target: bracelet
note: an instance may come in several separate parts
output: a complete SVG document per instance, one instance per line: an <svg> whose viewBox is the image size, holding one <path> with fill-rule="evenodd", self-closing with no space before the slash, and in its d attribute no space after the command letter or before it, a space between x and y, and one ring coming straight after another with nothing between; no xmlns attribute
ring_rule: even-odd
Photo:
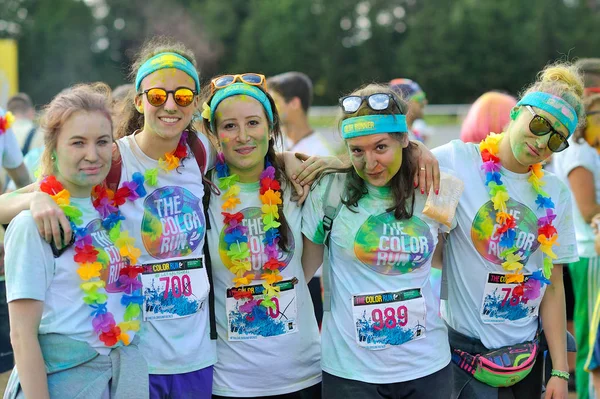
<svg viewBox="0 0 600 399"><path fill-rule="evenodd" d="M552 368L551 375L567 381L569 380L570 374L569 372L553 369Z"/></svg>

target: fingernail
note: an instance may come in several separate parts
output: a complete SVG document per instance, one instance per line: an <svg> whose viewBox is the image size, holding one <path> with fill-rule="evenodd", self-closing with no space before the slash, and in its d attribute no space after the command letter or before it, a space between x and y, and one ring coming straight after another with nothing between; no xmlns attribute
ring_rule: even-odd
<svg viewBox="0 0 600 399"><path fill-rule="evenodd" d="M421 194L424 194L424 190L425 189L421 188Z"/></svg>
<svg viewBox="0 0 600 399"><path fill-rule="evenodd" d="M415 181L414 184L415 189L418 185L418 182Z"/></svg>
<svg viewBox="0 0 600 399"><path fill-rule="evenodd" d="M439 195L439 189L436 189L435 191L436 195Z"/></svg>

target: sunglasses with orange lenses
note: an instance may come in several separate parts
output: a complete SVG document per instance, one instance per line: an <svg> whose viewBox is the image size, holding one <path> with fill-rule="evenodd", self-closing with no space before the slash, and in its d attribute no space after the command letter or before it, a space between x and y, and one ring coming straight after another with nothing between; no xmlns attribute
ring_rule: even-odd
<svg viewBox="0 0 600 399"><path fill-rule="evenodd" d="M176 104L182 107L186 107L193 103L194 98L197 93L190 89L185 87L180 87L176 89L168 91L162 88L151 88L140 93L140 95L145 94L148 101L153 107L158 107L166 103L169 94L172 94Z"/></svg>
<svg viewBox="0 0 600 399"><path fill-rule="evenodd" d="M268 91L267 90L266 80L264 75L255 73L243 73L245 74L227 75L223 75L212 79L211 84L211 94L213 94L216 90L224 88L236 82L241 82L249 85L262 87L264 91Z"/></svg>

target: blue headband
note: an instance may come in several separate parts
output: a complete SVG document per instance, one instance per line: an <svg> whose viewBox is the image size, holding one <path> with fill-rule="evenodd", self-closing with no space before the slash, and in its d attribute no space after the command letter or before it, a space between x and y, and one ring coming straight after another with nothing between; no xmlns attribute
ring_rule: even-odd
<svg viewBox="0 0 600 399"><path fill-rule="evenodd" d="M342 137L346 139L362 136L381 133L401 133L408 132L405 115L397 114L392 115L371 115L348 118L342 121L341 127Z"/></svg>
<svg viewBox="0 0 600 399"><path fill-rule="evenodd" d="M161 69L173 68L178 69L186 73L194 80L196 93L200 93L200 86L198 73L193 64L186 58L178 54L170 52L165 52L156 55L144 62L137 72L135 84L136 91L139 91L142 80L147 76Z"/></svg>
<svg viewBox="0 0 600 399"><path fill-rule="evenodd" d="M527 105L536 107L549 113L565 126L569 132L569 137L572 135L576 128L578 123L578 117L576 111L571 105L561 98L544 92L533 92L525 95L517 104L517 106Z"/></svg>
<svg viewBox="0 0 600 399"><path fill-rule="evenodd" d="M271 104L265 93L257 87L243 83L238 82L230 85L222 89L219 89L214 95L210 103L210 116L211 130L215 133L215 112L219 104L228 97L239 95L246 95L255 99L261 103L264 108L269 120L271 126L273 126L273 113Z"/></svg>

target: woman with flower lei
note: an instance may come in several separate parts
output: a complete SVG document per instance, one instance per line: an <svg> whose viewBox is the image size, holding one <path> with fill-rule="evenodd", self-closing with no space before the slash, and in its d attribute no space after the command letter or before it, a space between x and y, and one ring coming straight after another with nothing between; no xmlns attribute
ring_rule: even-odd
<svg viewBox="0 0 600 399"><path fill-rule="evenodd" d="M46 134L40 189L54 200L66 215L75 233L73 245L60 250L47 244L37 232L37 226L29 210L22 212L10 223L6 237L6 275L12 340L16 363L5 397L37 397L72 398L84 395L89 398L114 397L147 398L147 364L139 350L136 334L140 327L141 299L138 259L140 252L121 225L92 202L92 193L107 175L111 162L112 124L109 112L108 87L81 85L62 92L48 105L43 123Z"/></svg>
<svg viewBox="0 0 600 399"><path fill-rule="evenodd" d="M444 248L443 260L448 282L448 296L444 302L442 313L448 325L454 364L453 398L496 398L501 390L519 398L540 397L542 382L542 351L531 350L531 358L537 362L528 365L525 373L499 386L466 364L470 356L520 344L539 343L538 332L542 328L552 360L552 376L547 383L546 397L567 398L567 379L565 301L562 274L562 264L578 260L569 191L559 179L542 169L542 164L552 153L567 150L569 138L583 118L582 81L577 69L567 64L555 64L541 71L538 79L526 92L511 112L511 122L503 134L492 133L478 145L454 141L433 151L442 166L451 170L468 182L457 209L457 227L450 232L448 241ZM502 367L517 366L520 361Z"/></svg>
<svg viewBox="0 0 600 399"><path fill-rule="evenodd" d="M204 106L205 129L213 136L220 150L211 180L220 189L221 195L211 194L209 209L210 227L207 236L212 261L216 319L218 336L217 351L219 360L214 367L213 398L246 396L255 397L277 396L283 398L320 397L319 333L301 263L302 243L300 238L301 210L290 198L293 188L284 173L284 168L275 154L275 141L281 139L279 119L273 100L266 91L263 75L248 73L240 75L224 75L212 80L210 96Z"/></svg>

